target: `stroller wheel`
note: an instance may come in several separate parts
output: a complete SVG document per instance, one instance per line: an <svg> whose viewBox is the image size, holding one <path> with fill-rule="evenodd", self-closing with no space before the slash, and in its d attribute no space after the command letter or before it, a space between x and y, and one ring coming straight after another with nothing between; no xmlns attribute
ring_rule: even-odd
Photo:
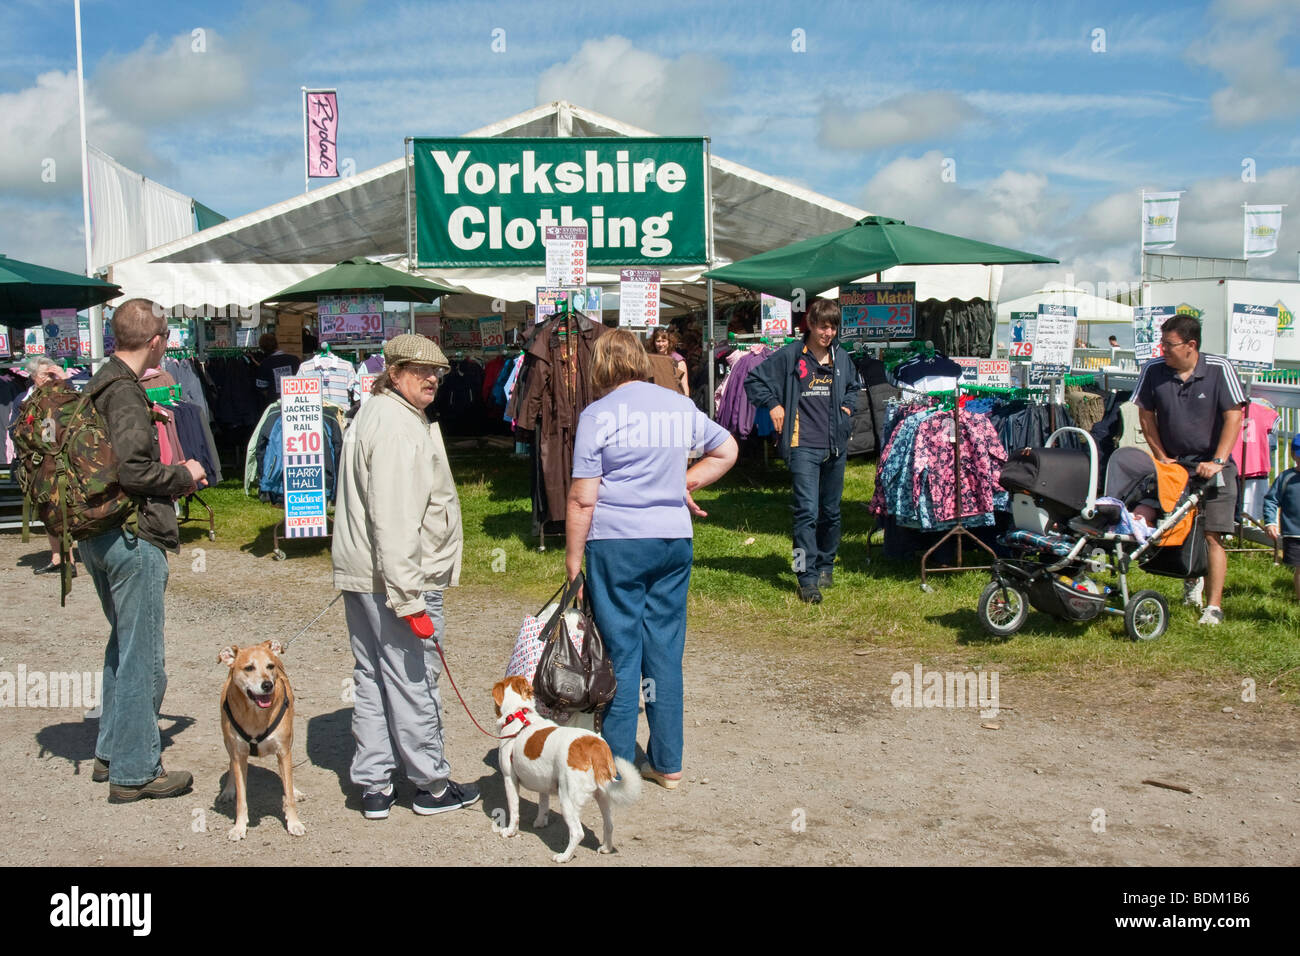
<svg viewBox="0 0 1300 956"><path fill-rule="evenodd" d="M1026 595L1013 585L1001 585L996 581L991 581L981 593L978 604L977 615L981 625L988 633L1000 637L1009 637L1021 628L1027 618L1029 607Z"/></svg>
<svg viewBox="0 0 1300 956"><path fill-rule="evenodd" d="M1168 605L1164 596L1155 590L1142 590L1132 596L1125 609L1125 628L1130 638L1136 641L1147 641L1157 639L1163 635L1167 629L1169 617Z"/></svg>

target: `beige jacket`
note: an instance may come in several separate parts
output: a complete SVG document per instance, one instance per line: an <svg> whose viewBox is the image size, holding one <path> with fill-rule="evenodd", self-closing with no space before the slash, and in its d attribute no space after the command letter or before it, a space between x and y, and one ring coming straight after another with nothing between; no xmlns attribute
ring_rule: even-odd
<svg viewBox="0 0 1300 956"><path fill-rule="evenodd" d="M383 391L367 401L344 434L339 469L332 552L335 586L344 591L387 595L388 606L400 617L424 611L423 591L458 585L462 554L462 526L460 506L439 427L395 391Z"/></svg>

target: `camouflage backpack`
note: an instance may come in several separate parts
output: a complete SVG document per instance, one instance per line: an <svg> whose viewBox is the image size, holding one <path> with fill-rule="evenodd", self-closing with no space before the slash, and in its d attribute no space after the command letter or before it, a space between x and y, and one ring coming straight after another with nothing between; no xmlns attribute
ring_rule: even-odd
<svg viewBox="0 0 1300 956"><path fill-rule="evenodd" d="M78 394L66 381L54 381L33 390L21 409L19 421L12 429L15 450L22 465L18 475L24 491L23 540L28 541L30 517L34 505L47 531L59 537L62 566L62 604L70 590L70 554L73 540L95 536L136 520L137 502L118 484L118 460L110 443L107 426L92 399L104 386Z"/></svg>

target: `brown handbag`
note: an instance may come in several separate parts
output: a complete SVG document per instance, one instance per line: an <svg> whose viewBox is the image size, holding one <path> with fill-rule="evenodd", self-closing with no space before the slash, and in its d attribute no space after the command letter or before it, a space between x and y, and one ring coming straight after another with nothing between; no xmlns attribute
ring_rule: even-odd
<svg viewBox="0 0 1300 956"><path fill-rule="evenodd" d="M585 579L581 572L564 590L557 609L544 626L540 636L544 646L533 682L537 700L552 710L593 712L604 706L615 697L617 685L613 667L592 615L589 602L578 597ZM575 648L568 629L565 613L572 606L578 608L584 637L580 654Z"/></svg>

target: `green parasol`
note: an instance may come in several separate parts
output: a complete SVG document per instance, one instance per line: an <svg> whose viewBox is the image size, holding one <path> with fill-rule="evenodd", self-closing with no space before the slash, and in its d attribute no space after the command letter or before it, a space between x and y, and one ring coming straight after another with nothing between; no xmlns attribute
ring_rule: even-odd
<svg viewBox="0 0 1300 956"><path fill-rule="evenodd" d="M72 309L83 310L103 303L122 294L120 286L98 279L28 263L0 254L0 325L18 328L34 327L41 324L40 311L46 309Z"/></svg>

